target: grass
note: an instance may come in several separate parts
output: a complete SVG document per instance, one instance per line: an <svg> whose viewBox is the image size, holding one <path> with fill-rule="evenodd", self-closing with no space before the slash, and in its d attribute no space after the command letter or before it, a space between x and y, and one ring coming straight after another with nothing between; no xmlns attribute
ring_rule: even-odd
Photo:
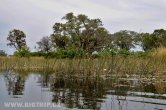
<svg viewBox="0 0 166 110"><path fill-rule="evenodd" d="M0 70L8 70L12 69L16 71L29 71L48 72L52 73L61 74L65 76L71 76L73 75L81 77L90 76L88 77L105 76L109 77L107 76L113 75L122 76L135 74L142 75L152 75L165 74L166 72L166 49L164 48L157 48L151 55L147 57L142 57L134 55L125 56L121 56L115 55L111 57L93 58L87 58L67 59L46 59L42 57L18 58L20 57L0 57Z"/></svg>

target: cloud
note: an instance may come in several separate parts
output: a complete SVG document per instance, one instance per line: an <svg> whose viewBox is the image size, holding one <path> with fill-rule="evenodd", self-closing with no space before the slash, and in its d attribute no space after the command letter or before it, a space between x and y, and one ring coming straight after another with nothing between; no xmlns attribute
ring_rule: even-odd
<svg viewBox="0 0 166 110"><path fill-rule="evenodd" d="M50 35L52 32L52 27L55 22L59 22L64 15L69 12L73 12L76 14L85 14L91 18L100 18L103 22L104 26L112 33L121 30L125 29L132 30L139 32L151 32L155 29L160 28L166 28L166 16L165 12L166 8L166 1L164 0L115 0L60 0L0 0L0 43L6 43L6 37L9 31L15 28L19 29L25 32L27 36L27 42L29 47L34 48L36 42L40 40L44 36Z"/></svg>

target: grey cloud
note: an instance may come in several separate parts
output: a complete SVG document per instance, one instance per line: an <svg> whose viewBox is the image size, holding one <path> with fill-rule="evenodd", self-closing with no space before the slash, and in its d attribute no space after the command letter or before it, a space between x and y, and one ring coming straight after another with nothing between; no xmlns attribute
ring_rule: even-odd
<svg viewBox="0 0 166 110"><path fill-rule="evenodd" d="M166 16L165 12L166 8L166 1L164 0L108 0L0 0L0 42L2 43L6 42L6 38L8 31L14 28L17 28L22 30L26 33L28 45L32 48L34 47L36 42L44 36L52 34L52 27L55 22L59 22L64 15L69 12L73 12L76 14L82 13L87 15L91 18L100 18L103 22L104 26L112 33L120 30L125 29L137 31L151 32L157 28L166 28Z"/></svg>

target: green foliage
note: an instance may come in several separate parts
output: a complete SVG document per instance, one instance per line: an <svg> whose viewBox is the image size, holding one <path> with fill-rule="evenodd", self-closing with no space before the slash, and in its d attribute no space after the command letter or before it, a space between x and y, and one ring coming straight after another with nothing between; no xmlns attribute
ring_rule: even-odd
<svg viewBox="0 0 166 110"><path fill-rule="evenodd" d="M26 39L25 41L26 36L24 32L16 29L15 29L11 31L10 31L8 36L7 39L9 42L7 45L13 47L17 50L19 51L20 50L23 48L26 48L27 44L26 46Z"/></svg>
<svg viewBox="0 0 166 110"><path fill-rule="evenodd" d="M106 49L104 50L100 52L99 52L98 56L99 55L98 57L109 57L115 55L126 56L131 55L129 56L133 55L131 56L145 57L149 57L150 56L150 52L138 51L134 52L132 51L128 51L124 49Z"/></svg>
<svg viewBox="0 0 166 110"><path fill-rule="evenodd" d="M43 37L38 43L37 41L38 49L39 51L43 52L47 52L51 51L53 46L50 38L46 36L47 37Z"/></svg>
<svg viewBox="0 0 166 110"><path fill-rule="evenodd" d="M158 45L165 47L166 47L166 30L162 29L158 29L154 30L154 31L152 35L158 38Z"/></svg>
<svg viewBox="0 0 166 110"><path fill-rule="evenodd" d="M156 48L160 46L159 42L159 38L156 36L152 34L147 33L143 33L139 36L141 36L141 41L143 50L145 51L152 50L150 49Z"/></svg>
<svg viewBox="0 0 166 110"><path fill-rule="evenodd" d="M87 52L87 53L91 53L94 51L100 50L104 47L108 47L110 42L110 37L108 32L102 25L102 23L100 19L91 19L86 16L87 15L80 14L77 16L76 16L72 13L67 13L63 18L64 21L65 19L65 23L55 23L53 27L54 32L51 36L52 40L53 43L56 48L64 48L62 49L71 48L79 48Z"/></svg>
<svg viewBox="0 0 166 110"><path fill-rule="evenodd" d="M56 50L54 54L56 55L53 57L60 58L75 58L82 57L86 54L85 53L83 50L79 49L76 49L71 48L67 49L60 49Z"/></svg>
<svg viewBox="0 0 166 110"><path fill-rule="evenodd" d="M34 57L42 57L48 55L44 52L31 52L30 55Z"/></svg>
<svg viewBox="0 0 166 110"><path fill-rule="evenodd" d="M104 50L100 52L99 51L99 56L102 57L108 57L114 55L118 54L117 53L117 49L106 49Z"/></svg>
<svg viewBox="0 0 166 110"><path fill-rule="evenodd" d="M150 52L136 51L138 52L132 52L132 56L133 55L140 57L150 57Z"/></svg>
<svg viewBox="0 0 166 110"><path fill-rule="evenodd" d="M156 29L158 30L153 30L155 31L151 34L147 33L142 33L139 35L140 39L140 41L142 45L141 45L144 51L148 51L154 49L155 48L162 47L160 46L165 47L166 47L166 30L162 29Z"/></svg>
<svg viewBox="0 0 166 110"><path fill-rule="evenodd" d="M151 33L142 33L138 34L137 32L126 30L122 30L113 34L111 34L104 28L101 20L99 19L91 19L87 16L83 14L74 15L71 11L71 13L68 13L62 18L63 22L59 23L55 23L53 27L53 33L48 37L43 37L38 43L37 41L38 48L37 46L38 52L31 52L27 49L26 40L25 41L26 36L24 32L20 30L16 29L11 30L8 35L7 40L10 42L6 45L8 45L15 48L17 51L13 54L16 56L24 57L35 56L43 56L47 58L66 58L85 57L83 56L90 57L103 57L117 55L126 55L124 56L130 55L147 56L146 52L147 52L159 47L166 47L166 30L162 29L160 29L154 30L154 32L150 34ZM130 52L131 49L138 47L138 44L145 52ZM6 55L4 51L0 51L1 56ZM95 55L94 52L98 52Z"/></svg>
<svg viewBox="0 0 166 110"><path fill-rule="evenodd" d="M41 57L50 58L77 58L84 57L85 56L85 52L81 49L77 49L70 48L66 49L57 49L56 51L46 52L31 52L30 55L32 56L36 56L37 58L37 56Z"/></svg>
<svg viewBox="0 0 166 110"><path fill-rule="evenodd" d="M131 54L128 50L124 49L120 49L119 51L118 49L118 54L121 55L126 56Z"/></svg>
<svg viewBox="0 0 166 110"><path fill-rule="evenodd" d="M17 50L14 54L14 56L23 57L30 57L31 55L30 51L28 50L30 49L25 48L21 48L23 49Z"/></svg>
<svg viewBox="0 0 166 110"><path fill-rule="evenodd" d="M65 49L68 45L69 41L69 38L66 36L61 36L56 34L52 34L51 37L53 44L55 48L61 48Z"/></svg>
<svg viewBox="0 0 166 110"><path fill-rule="evenodd" d="M118 48L127 50L128 52L131 48L135 47L134 46L135 41L134 43L135 40L134 40L137 34L138 33L131 31L123 30L118 32L117 31L114 35L113 33L113 41L114 45Z"/></svg>
<svg viewBox="0 0 166 110"><path fill-rule="evenodd" d="M134 52L128 51L124 49L106 49L98 52L96 51L91 54L87 54L86 52L81 49L68 48L66 49L57 49L56 51L46 52L30 52L29 50L23 49L19 51L17 51L13 54L16 56L23 57L37 57L54 58L78 58L89 57L94 58L105 57L109 57L117 55L123 56L134 55L132 56L144 57L148 57L150 56L150 52L146 52L140 51Z"/></svg>
<svg viewBox="0 0 166 110"><path fill-rule="evenodd" d="M4 50L0 50L0 56L7 56L6 52Z"/></svg>

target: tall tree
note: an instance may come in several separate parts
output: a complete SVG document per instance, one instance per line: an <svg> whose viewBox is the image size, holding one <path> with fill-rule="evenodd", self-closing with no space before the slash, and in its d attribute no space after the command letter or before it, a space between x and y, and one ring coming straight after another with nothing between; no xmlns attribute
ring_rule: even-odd
<svg viewBox="0 0 166 110"><path fill-rule="evenodd" d="M86 16L87 15L80 14L77 16L76 16L72 13L68 13L61 19L65 20L65 23L55 23L53 27L54 32L52 35L53 42L55 43L57 47L63 48L70 47L77 48L81 48L86 51L90 53L94 51L95 50L99 50L105 47L106 45L106 41L108 41L109 37L110 36L108 32L102 25L102 23L100 19L91 19Z"/></svg>
<svg viewBox="0 0 166 110"><path fill-rule="evenodd" d="M158 29L154 30L154 32L152 33L152 37L153 36L158 38L158 42L160 46L162 46L166 47L166 30L162 29Z"/></svg>
<svg viewBox="0 0 166 110"><path fill-rule="evenodd" d="M9 32L7 39L9 42L7 45L13 47L17 50L21 50L22 48L26 48L27 47L25 37L26 39L26 36L24 32L20 30L16 29L13 29L13 30Z"/></svg>
<svg viewBox="0 0 166 110"><path fill-rule="evenodd" d="M45 36L47 37L44 37L38 42L37 43L39 51L44 52L49 52L52 48L52 43L49 37Z"/></svg>
<svg viewBox="0 0 166 110"><path fill-rule="evenodd" d="M139 36L140 39L138 40L140 40L142 49L145 51L149 50L155 47L157 45L155 44L157 39L151 36L151 34L147 33L140 33Z"/></svg>
<svg viewBox="0 0 166 110"><path fill-rule="evenodd" d="M121 49L129 50L134 47L134 42L135 44L134 39L137 34L136 32L124 30L122 30L113 34L113 42L115 46Z"/></svg>
<svg viewBox="0 0 166 110"><path fill-rule="evenodd" d="M139 35L141 43L141 45L144 51L150 50L154 48L160 47L161 46L166 47L166 30L162 29L157 29L155 30L154 31L154 32L150 34L148 33L142 33Z"/></svg>

